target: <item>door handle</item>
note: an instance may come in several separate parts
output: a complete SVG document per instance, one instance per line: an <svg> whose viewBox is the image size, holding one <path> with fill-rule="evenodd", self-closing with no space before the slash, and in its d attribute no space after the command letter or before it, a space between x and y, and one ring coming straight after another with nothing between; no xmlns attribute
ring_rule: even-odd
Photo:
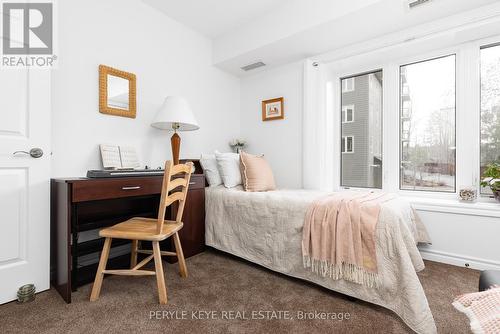
<svg viewBox="0 0 500 334"><path fill-rule="evenodd" d="M17 151L13 153L13 155L22 154L20 153L24 154L29 155L33 158L39 158L43 156L43 150L39 148L32 148L29 152L25 151Z"/></svg>

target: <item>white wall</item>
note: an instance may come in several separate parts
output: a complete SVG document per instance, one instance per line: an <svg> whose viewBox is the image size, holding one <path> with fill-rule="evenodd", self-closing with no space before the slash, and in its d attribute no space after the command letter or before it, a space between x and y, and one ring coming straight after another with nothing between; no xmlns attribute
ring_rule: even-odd
<svg viewBox="0 0 500 334"><path fill-rule="evenodd" d="M241 84L241 137L249 142L246 149L249 153L264 154L271 165L278 186L282 188L300 188L302 184L302 140L303 78L303 66L302 62L291 64L242 79ZM261 103L264 100L278 97L284 97L284 105L285 119L262 122Z"/></svg>
<svg viewBox="0 0 500 334"><path fill-rule="evenodd" d="M419 247L423 257L431 260L448 263L460 266L467 266L477 269L500 269L500 244L497 239L500 232L500 205L494 201L481 201L474 203L461 203L457 201L437 200L430 201L417 198L410 199L427 228L432 238L432 245Z"/></svg>
<svg viewBox="0 0 500 334"><path fill-rule="evenodd" d="M52 82L52 146L52 176L84 176L87 170L101 167L98 144L105 143L132 145L137 148L144 164L157 167L165 160L171 157L169 133L153 129L149 124L166 95L182 95L189 101L201 128L197 131L182 133L181 157L198 157L201 152L210 152L215 149L228 150L228 141L239 135L239 112L240 96L238 79L212 66L212 45L210 40L171 19L138 0L89 0L83 1L66 0L58 2L58 13L59 67L53 71ZM100 114L98 110L98 64L103 64L137 74L137 119L132 119Z"/></svg>
<svg viewBox="0 0 500 334"><path fill-rule="evenodd" d="M475 269L493 269L500 270L500 244L498 240L500 233L500 214L494 215L494 212L484 212L480 214L475 213L473 209L467 210L467 203L462 206L470 213L453 213L454 209L415 204L419 215L426 227L432 239L432 245L424 246L419 247L424 258L435 261L447 263L459 266L468 266Z"/></svg>

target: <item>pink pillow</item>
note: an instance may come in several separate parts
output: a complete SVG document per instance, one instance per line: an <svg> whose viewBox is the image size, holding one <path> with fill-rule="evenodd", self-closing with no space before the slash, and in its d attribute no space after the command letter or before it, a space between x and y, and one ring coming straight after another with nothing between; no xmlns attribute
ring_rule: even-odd
<svg viewBox="0 0 500 334"><path fill-rule="evenodd" d="M274 177L271 169L268 163L263 156L257 156L242 152L240 154L240 164L243 184L245 191L256 192L272 190L276 189Z"/></svg>

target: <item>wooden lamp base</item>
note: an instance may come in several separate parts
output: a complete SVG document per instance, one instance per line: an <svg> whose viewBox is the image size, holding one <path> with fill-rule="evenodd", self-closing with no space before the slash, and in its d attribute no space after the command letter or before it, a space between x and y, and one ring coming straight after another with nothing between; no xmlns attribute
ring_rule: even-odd
<svg viewBox="0 0 500 334"><path fill-rule="evenodd" d="M178 165L179 163L180 146L181 140L180 136L176 133L175 131L171 138L171 146L173 159L174 165Z"/></svg>

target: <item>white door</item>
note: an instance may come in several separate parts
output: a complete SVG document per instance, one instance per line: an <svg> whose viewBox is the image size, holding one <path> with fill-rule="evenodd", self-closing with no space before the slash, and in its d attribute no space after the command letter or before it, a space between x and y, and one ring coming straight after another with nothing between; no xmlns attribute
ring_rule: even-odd
<svg viewBox="0 0 500 334"><path fill-rule="evenodd" d="M29 282L35 284L37 292L49 289L50 246L49 193L50 170L50 70L33 70L9 69L0 71L0 304L16 299L17 288ZM21 152L14 154L17 150L28 152L33 148L43 149L43 155L37 158Z"/></svg>

